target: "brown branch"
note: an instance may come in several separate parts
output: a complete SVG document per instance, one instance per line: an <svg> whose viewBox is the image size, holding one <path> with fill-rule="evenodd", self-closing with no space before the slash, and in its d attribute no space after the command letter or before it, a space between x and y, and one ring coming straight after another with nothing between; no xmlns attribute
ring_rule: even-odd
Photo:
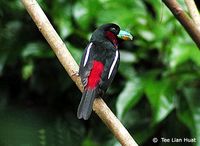
<svg viewBox="0 0 200 146"><path fill-rule="evenodd" d="M182 25L185 29L196 44L200 49L200 32L196 26L193 22L183 10L179 4L176 0L162 0L165 4L171 11L177 19Z"/></svg>
<svg viewBox="0 0 200 146"><path fill-rule="evenodd" d="M52 26L44 13L41 8L38 4L36 0L21 0L28 12L43 35L55 53L61 63L62 64L69 75L76 84L82 92L83 88L79 77L73 75L78 71L79 67L73 58L65 45ZM118 140L123 146L137 146L137 144L126 129L112 112L101 98L98 98L94 100L93 109L101 119L107 126L112 132Z"/></svg>
<svg viewBox="0 0 200 146"><path fill-rule="evenodd" d="M194 1L195 0L185 0L186 5L189 11L189 13L191 17L196 25L196 26L199 30L200 32L200 16L198 10Z"/></svg>

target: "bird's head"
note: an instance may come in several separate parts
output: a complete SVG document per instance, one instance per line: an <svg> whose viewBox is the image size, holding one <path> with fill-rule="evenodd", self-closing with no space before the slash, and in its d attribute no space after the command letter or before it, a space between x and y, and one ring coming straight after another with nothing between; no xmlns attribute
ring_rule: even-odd
<svg viewBox="0 0 200 146"><path fill-rule="evenodd" d="M117 25L112 23L108 23L108 24L101 25L100 27L95 30L92 36L92 40L95 41L107 41L107 40L111 42L115 47L117 47L119 42L119 39L126 40L132 40L133 38L133 37L129 32L122 30L119 29L121 28Z"/></svg>

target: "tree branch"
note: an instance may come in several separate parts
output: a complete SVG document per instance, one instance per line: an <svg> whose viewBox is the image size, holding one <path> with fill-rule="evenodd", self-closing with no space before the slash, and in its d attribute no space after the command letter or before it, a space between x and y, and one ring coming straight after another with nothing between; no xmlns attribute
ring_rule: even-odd
<svg viewBox="0 0 200 146"><path fill-rule="evenodd" d="M196 25L196 26L199 30L200 32L200 16L198 10L194 1L195 0L185 0L185 2L189 11L189 13L191 17Z"/></svg>
<svg viewBox="0 0 200 146"><path fill-rule="evenodd" d="M171 11L177 19L182 25L188 33L199 48L200 48L200 32L196 26L193 22L183 10L179 4L176 0L162 0L165 4Z"/></svg>
<svg viewBox="0 0 200 146"><path fill-rule="evenodd" d="M63 42L54 29L50 23L48 19L38 4L36 0L21 0L28 12L43 35L55 53L61 63L72 79L76 84L81 91L83 91L83 87L81 83L80 78L76 76L74 76L74 73L78 72L79 67ZM112 112L101 98L96 98L93 105L93 109L101 119L107 126L112 132L118 140L123 146L137 146L137 144L126 129Z"/></svg>

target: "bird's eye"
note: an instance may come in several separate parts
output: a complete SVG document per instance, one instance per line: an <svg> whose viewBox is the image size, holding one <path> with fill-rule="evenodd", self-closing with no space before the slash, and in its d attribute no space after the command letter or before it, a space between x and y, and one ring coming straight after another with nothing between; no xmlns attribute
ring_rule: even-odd
<svg viewBox="0 0 200 146"><path fill-rule="evenodd" d="M117 31L116 28L112 27L110 30L113 32L116 32Z"/></svg>

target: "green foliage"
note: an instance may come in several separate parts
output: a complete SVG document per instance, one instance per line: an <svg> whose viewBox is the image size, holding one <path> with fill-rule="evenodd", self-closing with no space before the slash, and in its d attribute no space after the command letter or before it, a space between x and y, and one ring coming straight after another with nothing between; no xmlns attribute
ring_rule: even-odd
<svg viewBox="0 0 200 146"><path fill-rule="evenodd" d="M180 24L175 19L167 8L163 5L161 1L149 0L128 0L124 1L120 0L66 0L48 1L38 0L53 25L68 47L77 62L80 63L81 55L93 30L98 26L104 23L113 22L118 24L123 29L130 31L134 37L134 41L123 43L120 48L121 56L121 62L119 71L111 87L108 91L109 98L106 101L133 136L136 141L141 145L152 145L152 137L162 138L161 137L169 138L173 137L182 138L186 137L198 139L196 143L186 143L187 146L200 146L200 97L199 99L200 91L200 54L199 50ZM76 118L76 110L80 100L81 94L69 77L38 30L20 1L16 0L9 1L1 0L0 3L0 120L0 146L60 146L65 145L76 146L80 145L85 146L98 146L102 145L109 146L118 146L119 144L103 123L93 114L90 121L85 122L81 121ZM158 143L159 146L165 146L169 143ZM181 145L184 143L178 143L175 145Z"/></svg>
<svg viewBox="0 0 200 146"><path fill-rule="evenodd" d="M121 120L124 113L125 113L137 103L142 96L141 95L143 87L140 80L135 78L136 79L134 79L127 81L125 86L123 90L120 94L118 98L116 106L117 110L117 111L118 116Z"/></svg>

